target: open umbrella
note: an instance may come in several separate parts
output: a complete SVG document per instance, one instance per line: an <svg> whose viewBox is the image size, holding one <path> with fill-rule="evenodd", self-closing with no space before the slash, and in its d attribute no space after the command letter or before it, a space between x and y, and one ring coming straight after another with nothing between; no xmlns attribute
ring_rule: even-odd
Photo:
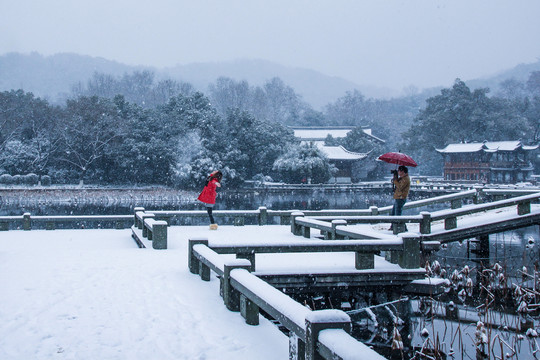
<svg viewBox="0 0 540 360"><path fill-rule="evenodd" d="M377 160L380 160L388 163L407 166L413 167L417 167L417 163L409 156L405 154L398 152L389 152L379 156Z"/></svg>

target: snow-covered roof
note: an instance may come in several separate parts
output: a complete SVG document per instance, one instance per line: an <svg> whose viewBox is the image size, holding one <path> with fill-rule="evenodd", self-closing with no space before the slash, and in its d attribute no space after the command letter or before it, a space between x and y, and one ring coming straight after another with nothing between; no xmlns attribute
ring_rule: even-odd
<svg viewBox="0 0 540 360"><path fill-rule="evenodd" d="M342 138L346 137L348 133L354 129L354 127L337 127L333 128L319 127L306 127L304 128L292 128L294 132L294 136L303 140L311 140L313 141L326 139L329 134L334 138Z"/></svg>
<svg viewBox="0 0 540 360"><path fill-rule="evenodd" d="M486 141L481 143L463 143L449 144L443 149L435 149L441 153L469 153L481 151L489 152L504 151L514 151L521 148L528 151L537 149L540 145L523 145L520 140L515 141L502 141L490 142Z"/></svg>
<svg viewBox="0 0 540 360"><path fill-rule="evenodd" d="M355 127L337 126L335 127L290 127L294 132L294 136L304 141L322 141L326 139L328 135L331 135L334 139L346 137L349 132L355 129ZM371 128L362 128L362 131L371 138L381 143L385 143L385 141L373 135Z"/></svg>
<svg viewBox="0 0 540 360"><path fill-rule="evenodd" d="M331 160L361 160L367 157L367 154L363 153L359 153L353 152L347 150L342 146L325 146L323 142L317 142L316 144L327 157Z"/></svg>

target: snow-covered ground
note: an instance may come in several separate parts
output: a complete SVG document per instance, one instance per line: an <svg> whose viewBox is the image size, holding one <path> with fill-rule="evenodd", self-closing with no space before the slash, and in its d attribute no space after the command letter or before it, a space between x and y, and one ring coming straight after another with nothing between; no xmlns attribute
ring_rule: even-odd
<svg viewBox="0 0 540 360"><path fill-rule="evenodd" d="M284 359L288 358L288 338L274 325L262 317L259 326L248 326L239 314L226 309L219 294L219 281L214 276L209 283L190 273L187 266L187 238L194 236L208 236L211 240L222 237L241 236L246 238L291 237L289 226L277 226L271 231L262 231L259 226L224 227L212 232L205 227L171 227L168 250L138 249L131 237L131 230L54 230L12 231L0 233L0 360L51 359Z"/></svg>

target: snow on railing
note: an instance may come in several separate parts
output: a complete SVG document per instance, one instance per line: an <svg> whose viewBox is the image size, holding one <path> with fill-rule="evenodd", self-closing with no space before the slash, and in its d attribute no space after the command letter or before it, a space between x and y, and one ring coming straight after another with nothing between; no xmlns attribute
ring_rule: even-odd
<svg viewBox="0 0 540 360"><path fill-rule="evenodd" d="M289 350L289 358L297 358L314 359L319 356L325 359L361 360L374 359L385 359L380 355L350 335L352 328L350 317L344 312L340 310L325 310L313 311L289 297L250 272L251 264L247 259L237 259L232 261L224 262L218 253L206 246L208 239L190 239L190 253L188 257L188 265L191 272L200 275L203 280L210 281L210 270L214 271L222 280L222 294L225 305L229 310L239 311L249 325L259 325L259 314L260 308L289 330L290 343Z"/></svg>

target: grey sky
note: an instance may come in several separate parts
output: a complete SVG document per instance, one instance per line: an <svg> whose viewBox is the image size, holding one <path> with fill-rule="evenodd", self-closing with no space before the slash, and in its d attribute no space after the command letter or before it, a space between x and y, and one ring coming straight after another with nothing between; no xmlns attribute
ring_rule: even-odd
<svg viewBox="0 0 540 360"><path fill-rule="evenodd" d="M196 62L215 62L239 59L265 59L289 66L310 68L332 76L339 76L358 83L399 88L413 84L419 87L450 85L456 77L466 80L492 74L519 64L535 62L540 58L540 0L318 0L130 0L0 0L0 53L37 51L45 56L65 51L100 57L132 65L171 66Z"/></svg>

